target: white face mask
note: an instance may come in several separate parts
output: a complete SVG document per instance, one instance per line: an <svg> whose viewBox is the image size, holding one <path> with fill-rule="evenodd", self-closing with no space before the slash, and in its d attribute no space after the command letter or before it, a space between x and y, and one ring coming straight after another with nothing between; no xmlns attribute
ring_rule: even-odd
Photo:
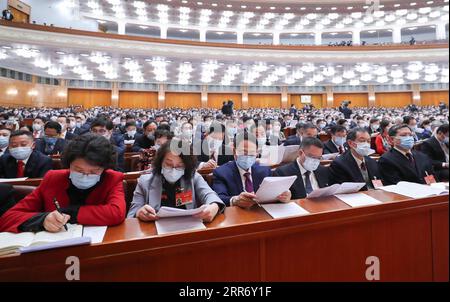
<svg viewBox="0 0 450 302"><path fill-rule="evenodd" d="M136 132L136 130L132 130L134 131L127 131L128 136L133 137L135 136Z"/></svg>
<svg viewBox="0 0 450 302"><path fill-rule="evenodd" d="M316 171L320 164L320 160L316 159L306 156L305 155L305 160L303 164L302 165L306 170L311 172Z"/></svg>
<svg viewBox="0 0 450 302"><path fill-rule="evenodd" d="M162 170L162 174L167 181L172 184L176 182L183 176L185 171L184 169L166 168L163 167Z"/></svg>

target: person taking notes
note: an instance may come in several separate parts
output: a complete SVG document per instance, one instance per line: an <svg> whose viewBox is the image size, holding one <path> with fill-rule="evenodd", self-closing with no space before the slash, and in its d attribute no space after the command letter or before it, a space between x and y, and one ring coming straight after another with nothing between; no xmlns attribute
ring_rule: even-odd
<svg viewBox="0 0 450 302"><path fill-rule="evenodd" d="M120 224L125 218L126 207L123 186L123 174L110 169L115 163L115 155L111 143L104 137L92 134L86 134L73 139L67 146L63 154L62 163L68 169L51 171L46 174L39 187L9 210L0 219L0 232L37 232L45 230L49 232L59 232L66 223L88 225L108 226ZM55 198L60 203L61 213L56 209L54 202Z"/></svg>

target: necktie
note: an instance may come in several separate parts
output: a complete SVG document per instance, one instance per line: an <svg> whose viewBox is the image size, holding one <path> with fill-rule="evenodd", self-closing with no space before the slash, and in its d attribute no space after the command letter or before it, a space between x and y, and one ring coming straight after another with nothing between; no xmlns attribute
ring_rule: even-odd
<svg viewBox="0 0 450 302"><path fill-rule="evenodd" d="M414 163L414 159L411 153L406 153L406 156L410 162L410 163Z"/></svg>
<svg viewBox="0 0 450 302"><path fill-rule="evenodd" d="M309 171L308 171L304 173L305 179L305 189L307 194L311 193L313 190L310 177L311 172Z"/></svg>
<svg viewBox="0 0 450 302"><path fill-rule="evenodd" d="M24 162L22 160L18 160L17 165L17 178L21 178L24 177Z"/></svg>
<svg viewBox="0 0 450 302"><path fill-rule="evenodd" d="M363 161L360 166L360 167L362 171L367 171L367 168L365 163Z"/></svg>
<svg viewBox="0 0 450 302"><path fill-rule="evenodd" d="M244 174L245 180L245 191L248 192L254 192L254 189L252 181L250 178L250 174L251 173L247 172Z"/></svg>
<svg viewBox="0 0 450 302"><path fill-rule="evenodd" d="M339 146L339 154L342 154L343 153L343 149L342 146Z"/></svg>

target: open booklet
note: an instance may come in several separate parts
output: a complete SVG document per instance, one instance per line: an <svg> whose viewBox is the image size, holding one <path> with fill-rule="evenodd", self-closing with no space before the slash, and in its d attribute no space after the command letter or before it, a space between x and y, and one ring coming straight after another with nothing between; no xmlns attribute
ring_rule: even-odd
<svg viewBox="0 0 450 302"><path fill-rule="evenodd" d="M307 198L315 198L331 196L333 195L340 194L356 193L357 192L367 184L365 183L361 183L345 182L341 184L335 184L331 186L326 187L315 190L309 194L308 194Z"/></svg>
<svg viewBox="0 0 450 302"><path fill-rule="evenodd" d="M293 145L285 146L281 145L279 146L263 146L261 156L259 163L262 165L277 165L281 163L286 163L294 161L298 155L299 145Z"/></svg>
<svg viewBox="0 0 450 302"><path fill-rule="evenodd" d="M62 230L57 233L52 233L44 231L36 233L29 232L17 233L12 233L6 232L0 233L0 255L5 255L19 252L22 249L28 247L39 246L62 241L66 241L65 247L66 246L74 245L68 240L72 239L76 239L82 237L83 229L83 225L77 225L67 224L68 231Z"/></svg>
<svg viewBox="0 0 450 302"><path fill-rule="evenodd" d="M390 192L398 194L412 198L421 198L449 193L448 187L440 185L433 185L433 186L415 183L402 181L394 185L384 186L379 188L379 189Z"/></svg>

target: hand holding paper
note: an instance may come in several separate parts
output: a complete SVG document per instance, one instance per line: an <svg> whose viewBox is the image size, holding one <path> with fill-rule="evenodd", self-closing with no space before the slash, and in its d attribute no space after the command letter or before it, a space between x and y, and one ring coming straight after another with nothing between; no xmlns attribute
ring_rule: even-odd
<svg viewBox="0 0 450 302"><path fill-rule="evenodd" d="M281 194L289 190L289 189L295 181L298 176L294 176L280 177L266 177L261 184L256 194L256 200L260 203L267 203L277 201L277 197Z"/></svg>

